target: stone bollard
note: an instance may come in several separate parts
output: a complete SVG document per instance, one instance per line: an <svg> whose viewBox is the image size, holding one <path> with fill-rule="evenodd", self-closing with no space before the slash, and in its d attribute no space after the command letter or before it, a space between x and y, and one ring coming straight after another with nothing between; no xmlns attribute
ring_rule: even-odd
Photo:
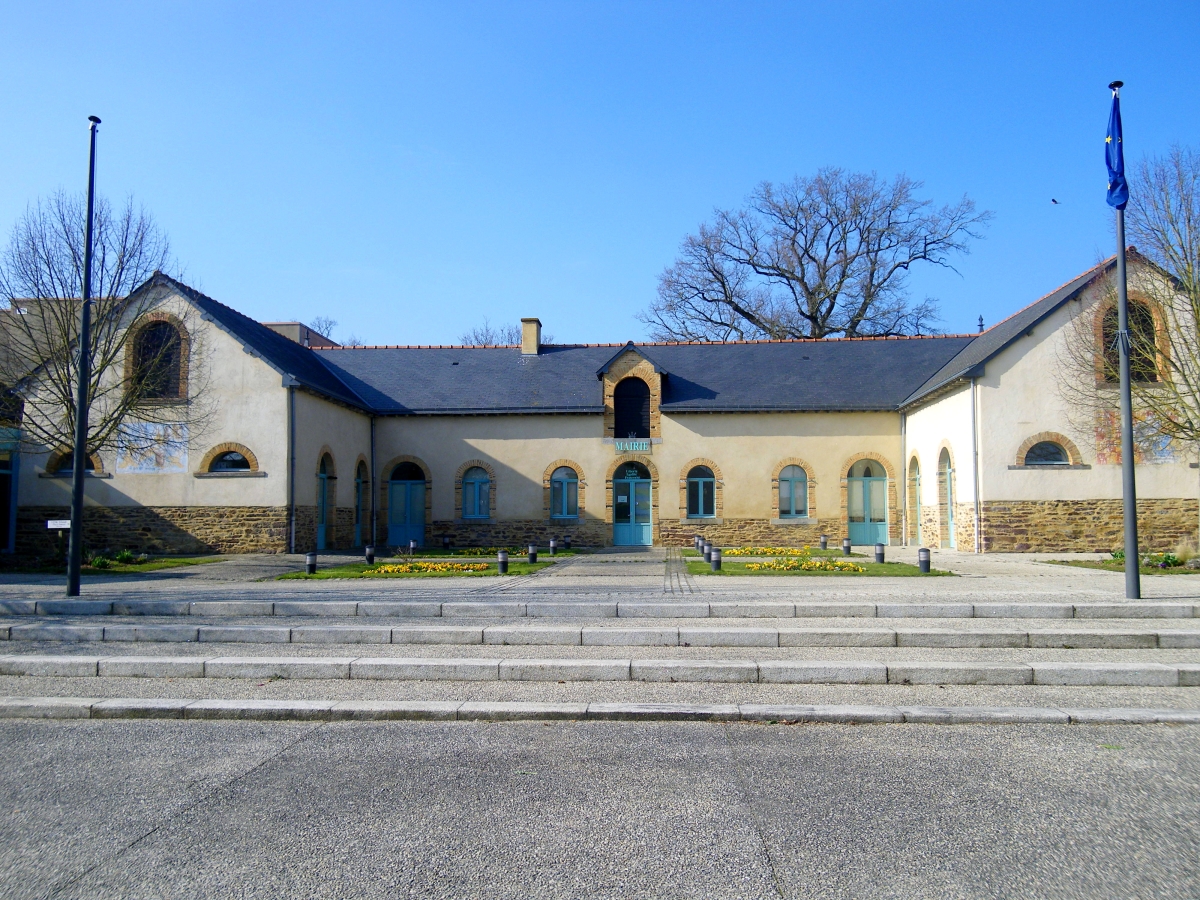
<svg viewBox="0 0 1200 900"><path fill-rule="evenodd" d="M503 575L508 573L509 563L509 555L507 550L499 550L497 556L499 574Z"/></svg>
<svg viewBox="0 0 1200 900"><path fill-rule="evenodd" d="M366 564L373 565L375 561L375 547L372 545L367 545L364 549Z"/></svg>
<svg viewBox="0 0 1200 900"><path fill-rule="evenodd" d="M527 549L528 553L528 563L537 563L537 551L538 549L536 544L529 544Z"/></svg>
<svg viewBox="0 0 1200 900"><path fill-rule="evenodd" d="M711 562L711 557L713 546L710 542L705 541L703 544L701 549L704 562Z"/></svg>
<svg viewBox="0 0 1200 900"><path fill-rule="evenodd" d="M549 551L551 556L556 556L558 547L558 542L556 538L551 538L549 542Z"/></svg>
<svg viewBox="0 0 1200 900"><path fill-rule="evenodd" d="M572 539L569 535L564 537L564 549L568 551L572 549Z"/></svg>
<svg viewBox="0 0 1200 900"><path fill-rule="evenodd" d="M928 574L930 571L930 562L931 554L929 548L918 548L918 565L919 571L923 574Z"/></svg>
<svg viewBox="0 0 1200 900"><path fill-rule="evenodd" d="M442 544L443 550L449 550L451 545L451 541L449 536L442 536Z"/></svg>
<svg viewBox="0 0 1200 900"><path fill-rule="evenodd" d="M317 552L310 552L305 554L305 571L307 575L315 575L317 568Z"/></svg>
<svg viewBox="0 0 1200 900"><path fill-rule="evenodd" d="M875 543L875 563L885 563L885 545L881 543Z"/></svg>
<svg viewBox="0 0 1200 900"><path fill-rule="evenodd" d="M828 535L822 534L820 537L820 550L828 550Z"/></svg>
<svg viewBox="0 0 1200 900"><path fill-rule="evenodd" d="M721 571L722 556L722 552L720 548L711 548L711 568L713 572Z"/></svg>
<svg viewBox="0 0 1200 900"><path fill-rule="evenodd" d="M851 555L851 541L848 537L843 539L842 544L842 549L843 555L847 557Z"/></svg>

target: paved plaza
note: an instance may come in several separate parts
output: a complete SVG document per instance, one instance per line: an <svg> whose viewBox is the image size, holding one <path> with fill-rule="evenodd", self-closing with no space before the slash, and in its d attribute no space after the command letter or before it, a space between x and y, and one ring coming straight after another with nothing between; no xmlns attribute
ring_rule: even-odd
<svg viewBox="0 0 1200 900"><path fill-rule="evenodd" d="M1200 584L1187 577L1145 577L1145 601L1124 601L1120 574L1051 565L1039 557L934 553L934 566L957 574L942 578L714 577L686 574L676 553L653 550L567 556L533 577L277 582L303 558L251 556L141 576L88 578L80 601L65 602L57 578L9 575L0 585L0 736L4 752L0 894L14 897L1200 897Z"/></svg>

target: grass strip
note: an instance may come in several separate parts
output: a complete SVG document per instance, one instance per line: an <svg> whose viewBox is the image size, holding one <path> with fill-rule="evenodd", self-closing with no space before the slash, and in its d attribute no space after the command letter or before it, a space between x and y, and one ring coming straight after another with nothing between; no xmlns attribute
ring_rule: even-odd
<svg viewBox="0 0 1200 900"><path fill-rule="evenodd" d="M499 575L497 563L480 560L478 564L487 566L483 571L443 571L381 572L375 571L384 566L405 566L411 562L406 558L400 559L379 560L369 567L365 562L359 562L321 568L314 575L298 572L277 576L276 580L311 580L368 578L375 579L408 578L486 577ZM509 565L509 575L527 575L554 564L550 561L534 563L512 561ZM472 563L467 560L463 560L467 565Z"/></svg>

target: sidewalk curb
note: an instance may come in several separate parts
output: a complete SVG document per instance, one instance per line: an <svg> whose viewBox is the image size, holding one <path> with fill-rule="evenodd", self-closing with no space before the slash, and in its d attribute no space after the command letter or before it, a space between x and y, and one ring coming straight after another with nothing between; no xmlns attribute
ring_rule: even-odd
<svg viewBox="0 0 1200 900"><path fill-rule="evenodd" d="M336 721L383 721L400 720L509 722L527 721L681 722L685 721L802 724L966 724L1200 725L1200 709L973 707L721 704L557 703L427 701L203 700L148 698L0 697L0 719L183 719L327 722Z"/></svg>

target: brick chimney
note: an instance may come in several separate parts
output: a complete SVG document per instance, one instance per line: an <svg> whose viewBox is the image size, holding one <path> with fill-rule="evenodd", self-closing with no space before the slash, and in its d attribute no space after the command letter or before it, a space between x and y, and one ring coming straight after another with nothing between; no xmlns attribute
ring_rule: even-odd
<svg viewBox="0 0 1200 900"><path fill-rule="evenodd" d="M536 355L540 352L541 334L541 321L537 318L521 318L522 330L521 355Z"/></svg>

